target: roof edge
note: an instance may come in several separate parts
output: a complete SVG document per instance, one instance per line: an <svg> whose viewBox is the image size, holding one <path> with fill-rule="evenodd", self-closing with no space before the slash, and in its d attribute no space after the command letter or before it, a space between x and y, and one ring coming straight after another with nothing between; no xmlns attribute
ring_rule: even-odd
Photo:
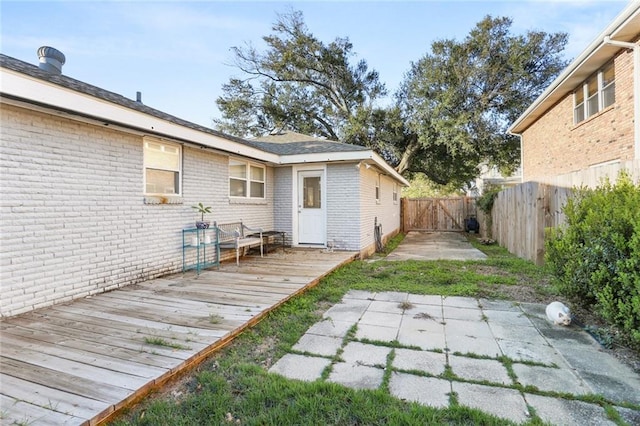
<svg viewBox="0 0 640 426"><path fill-rule="evenodd" d="M604 46L607 45L604 38L609 37L614 38L616 33L626 26L630 20L640 15L640 2L636 1L631 1L613 21L601 32L581 54L570 63L567 67L551 84L511 125L507 130L507 133L513 135L519 135L531 125L537 118L528 123L527 120L533 112L544 105L554 92L579 69L590 58Z"/></svg>

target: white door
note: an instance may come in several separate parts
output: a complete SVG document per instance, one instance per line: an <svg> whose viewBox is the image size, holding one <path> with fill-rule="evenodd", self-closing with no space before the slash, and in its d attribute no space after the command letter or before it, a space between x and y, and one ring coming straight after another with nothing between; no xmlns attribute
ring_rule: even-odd
<svg viewBox="0 0 640 426"><path fill-rule="evenodd" d="M302 171L298 172L298 244L313 244L324 245L326 236L325 221L325 215L323 199L323 170L314 170L312 171Z"/></svg>

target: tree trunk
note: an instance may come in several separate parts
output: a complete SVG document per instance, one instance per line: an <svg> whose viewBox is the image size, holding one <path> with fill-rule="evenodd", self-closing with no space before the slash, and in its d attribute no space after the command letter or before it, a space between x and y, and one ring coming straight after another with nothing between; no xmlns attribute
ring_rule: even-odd
<svg viewBox="0 0 640 426"><path fill-rule="evenodd" d="M402 157L396 169L398 173L402 174L410 168L411 162L412 157L419 151L420 145L416 137L411 137L411 141L409 142L402 155Z"/></svg>

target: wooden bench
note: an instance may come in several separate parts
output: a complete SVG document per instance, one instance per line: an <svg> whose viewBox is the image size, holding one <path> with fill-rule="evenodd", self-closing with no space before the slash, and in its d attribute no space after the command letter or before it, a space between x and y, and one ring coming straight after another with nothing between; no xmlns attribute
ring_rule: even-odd
<svg viewBox="0 0 640 426"><path fill-rule="evenodd" d="M240 250L248 247L259 246L261 257L263 256L263 241L262 234L263 230L260 228L252 228L247 226L242 221L230 223L220 224L214 222L214 226L216 229L218 244L219 249L235 249L236 255L236 264L239 265ZM244 232L249 230L249 234L254 234L257 236L250 236Z"/></svg>

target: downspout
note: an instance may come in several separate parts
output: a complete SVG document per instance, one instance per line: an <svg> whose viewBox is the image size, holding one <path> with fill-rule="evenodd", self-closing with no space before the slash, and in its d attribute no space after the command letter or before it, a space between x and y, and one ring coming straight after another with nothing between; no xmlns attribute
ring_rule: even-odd
<svg viewBox="0 0 640 426"><path fill-rule="evenodd" d="M634 145L635 149L634 156L636 160L640 159L640 45L635 43L612 40L610 36L605 36L603 41L604 43L628 49L632 49L634 53L633 65L634 87L633 97L634 99Z"/></svg>

